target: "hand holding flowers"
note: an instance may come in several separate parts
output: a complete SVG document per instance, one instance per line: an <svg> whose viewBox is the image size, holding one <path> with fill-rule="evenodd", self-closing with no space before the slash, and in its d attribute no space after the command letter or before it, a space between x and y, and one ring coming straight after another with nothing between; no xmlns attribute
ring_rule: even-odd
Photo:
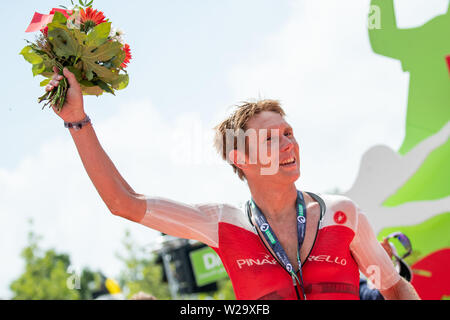
<svg viewBox="0 0 450 320"><path fill-rule="evenodd" d="M122 40L122 33L112 28L111 23L105 17L103 12L92 9L92 0L88 3L79 0L81 6L75 5L73 9L53 9L49 15L36 14L26 32L42 31L34 43L30 42L21 52L25 59L32 64L33 76L40 75L48 78L41 82L41 86L50 85L52 89L39 98L39 102L46 102L44 107L50 104L59 114L65 103L70 82L67 82L67 75L72 74L83 95L94 95L98 96L106 92L114 94L116 90L124 89L128 84L129 79L126 68L131 58L130 47ZM51 86L51 81L59 81L57 86ZM61 77L54 78L54 71L59 73ZM64 77L62 77L64 68Z"/></svg>

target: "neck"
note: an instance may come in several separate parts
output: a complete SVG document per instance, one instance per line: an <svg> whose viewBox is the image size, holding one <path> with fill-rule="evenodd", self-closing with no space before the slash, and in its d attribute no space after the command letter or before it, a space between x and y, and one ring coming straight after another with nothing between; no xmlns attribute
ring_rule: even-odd
<svg viewBox="0 0 450 320"><path fill-rule="evenodd" d="M289 212L296 209L297 190L294 183L287 185L277 185L271 184L270 188L265 185L258 185L248 182L248 183L253 199L264 215L269 222L282 222L285 218L290 216Z"/></svg>

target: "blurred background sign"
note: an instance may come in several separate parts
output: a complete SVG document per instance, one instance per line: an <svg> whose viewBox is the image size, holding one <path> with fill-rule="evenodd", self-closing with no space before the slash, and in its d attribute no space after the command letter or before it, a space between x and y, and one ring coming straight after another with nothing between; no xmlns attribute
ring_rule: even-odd
<svg viewBox="0 0 450 320"><path fill-rule="evenodd" d="M191 251L189 255L190 255L190 262L192 266L197 286L202 286L216 282L218 280L228 277L228 276L219 256L214 250L209 247L205 246L205 247Z"/></svg>
<svg viewBox="0 0 450 320"><path fill-rule="evenodd" d="M159 255L158 261L163 264L164 272L163 279L168 282L171 295L173 299L178 299L183 295L187 295L200 293L217 291L217 281L228 277L226 272L218 255L209 247L199 242L173 237L168 235L162 234L158 242L160 246L155 252Z"/></svg>

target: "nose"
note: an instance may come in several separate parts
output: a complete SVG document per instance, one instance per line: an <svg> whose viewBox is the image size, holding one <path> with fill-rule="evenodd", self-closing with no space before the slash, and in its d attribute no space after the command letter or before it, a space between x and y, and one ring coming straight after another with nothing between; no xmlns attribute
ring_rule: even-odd
<svg viewBox="0 0 450 320"><path fill-rule="evenodd" d="M287 152L292 150L294 148L294 144L291 139L288 138L283 135L283 139L282 137L280 145L281 146L280 150L283 152Z"/></svg>

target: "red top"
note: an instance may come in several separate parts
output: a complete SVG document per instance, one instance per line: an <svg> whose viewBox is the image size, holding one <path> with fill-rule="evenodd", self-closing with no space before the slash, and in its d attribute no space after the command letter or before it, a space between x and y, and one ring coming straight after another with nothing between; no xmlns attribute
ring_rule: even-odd
<svg viewBox="0 0 450 320"><path fill-rule="evenodd" d="M237 207L224 204L207 204L189 205L162 198L147 197L147 213L140 223L147 226L173 236L198 240L208 245L218 253L231 280L237 299L245 300L268 299L272 300L285 299L297 299L297 295L290 275L274 258L265 246L245 212ZM312 250L302 264L302 268L305 292L308 300L328 299L332 300L339 299L354 300L359 299L359 271L366 275L379 289L388 289L398 281L400 277L388 255L378 242L365 216L351 200L342 196L309 194L321 204L323 216Z"/></svg>

